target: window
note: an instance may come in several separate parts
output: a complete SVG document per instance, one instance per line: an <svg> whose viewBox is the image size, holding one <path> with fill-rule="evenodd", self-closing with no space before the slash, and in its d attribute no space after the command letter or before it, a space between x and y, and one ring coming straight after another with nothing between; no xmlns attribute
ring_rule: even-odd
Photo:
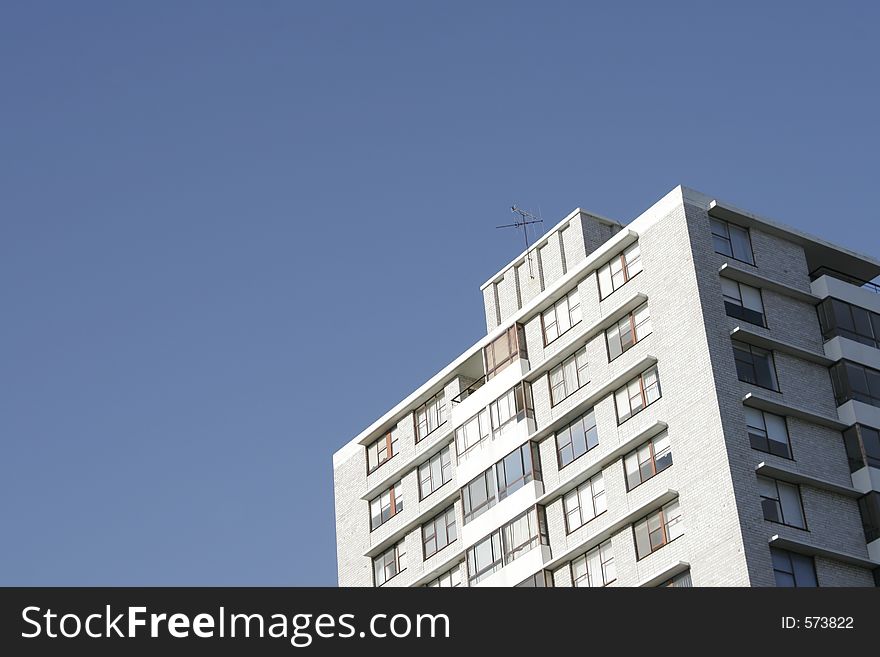
<svg viewBox="0 0 880 657"><path fill-rule="evenodd" d="M496 531L469 549L467 555L467 562L470 586L476 584L503 567L503 562L500 531Z"/></svg>
<svg viewBox="0 0 880 657"><path fill-rule="evenodd" d="M530 384L523 382L510 389L490 405L490 410L493 433L494 438L498 438L503 429L510 423L522 420L526 417L534 417L534 407L532 399L532 393Z"/></svg>
<svg viewBox="0 0 880 657"><path fill-rule="evenodd" d="M528 441L475 478L462 488L461 494L465 523L469 522L526 484L534 479L541 480L540 462L537 444Z"/></svg>
<svg viewBox="0 0 880 657"><path fill-rule="evenodd" d="M679 502L676 500L669 503L638 522L634 526L636 548L638 560L644 558L682 535L683 531Z"/></svg>
<svg viewBox="0 0 880 657"><path fill-rule="evenodd" d="M403 507L402 482L399 481L370 502L371 524L371 531L374 530L402 511Z"/></svg>
<svg viewBox="0 0 880 657"><path fill-rule="evenodd" d="M749 233L747 229L731 223L713 218L710 219L714 250L718 253L729 256L746 263L754 265L755 263L751 245Z"/></svg>
<svg viewBox="0 0 880 657"><path fill-rule="evenodd" d="M546 523L543 510L535 507L505 525L501 528L504 563L508 564L542 543L549 544Z"/></svg>
<svg viewBox="0 0 880 657"><path fill-rule="evenodd" d="M576 288L567 295L558 301L550 308L541 314L542 326L545 346L551 343L581 321L582 317L580 306L579 292Z"/></svg>
<svg viewBox="0 0 880 657"><path fill-rule="evenodd" d="M793 458L788 431L785 418L780 416L750 407L745 407L745 414L748 434L752 448L762 452L769 453L789 459Z"/></svg>
<svg viewBox="0 0 880 657"><path fill-rule="evenodd" d="M545 588L554 587L553 575L550 571L542 570L515 586L521 588Z"/></svg>
<svg viewBox="0 0 880 657"><path fill-rule="evenodd" d="M381 554L373 559L374 585L378 587L383 585L396 576L406 568L405 561L405 552L404 541L402 540Z"/></svg>
<svg viewBox="0 0 880 657"><path fill-rule="evenodd" d="M455 436L456 449L459 462L461 462L467 453L483 441L488 439L490 435L491 429L488 409L484 409L471 418L460 427L456 429Z"/></svg>
<svg viewBox="0 0 880 657"><path fill-rule="evenodd" d="M858 504L862 520L865 537L867 543L880 539L880 492L872 491L858 499Z"/></svg>
<svg viewBox="0 0 880 657"><path fill-rule="evenodd" d="M445 401L444 392L442 391L435 396L415 411L414 416L416 432L415 442L419 442L439 427L446 422L445 413L446 406Z"/></svg>
<svg viewBox="0 0 880 657"><path fill-rule="evenodd" d="M827 298L820 303L818 307L819 318L823 336L826 341L838 336L850 339L875 348L880 348L880 314L873 312L833 298Z"/></svg>
<svg viewBox="0 0 880 657"><path fill-rule="evenodd" d="M880 407L880 371L848 361L841 361L830 367L832 382L835 393L837 404L841 405L850 400L854 400Z"/></svg>
<svg viewBox="0 0 880 657"><path fill-rule="evenodd" d="M588 412L555 434L556 447L559 469L563 468L599 444L594 411L592 407Z"/></svg>
<svg viewBox="0 0 880 657"><path fill-rule="evenodd" d="M661 394L657 368L653 366L629 382L614 393L618 422L622 423L660 398Z"/></svg>
<svg viewBox="0 0 880 657"><path fill-rule="evenodd" d="M396 427L391 430L371 444L367 446L367 456L368 474L370 474L391 458L397 454L399 449Z"/></svg>
<svg viewBox="0 0 880 657"><path fill-rule="evenodd" d="M447 588L460 587L462 583L461 574L461 564L454 565L455 566L424 585L425 587L440 588Z"/></svg>
<svg viewBox="0 0 880 657"><path fill-rule="evenodd" d="M499 501L504 499L534 479L541 480L540 462L537 443L528 442L506 456L494 466L498 487Z"/></svg>
<svg viewBox="0 0 880 657"><path fill-rule="evenodd" d="M805 521L800 493L798 486L766 477L758 476L758 484L764 518L769 521L802 529L806 529Z"/></svg>
<svg viewBox="0 0 880 657"><path fill-rule="evenodd" d="M456 540L456 523L454 506L451 506L431 520L422 525L422 537L424 558L426 559L432 556Z"/></svg>
<svg viewBox="0 0 880 657"><path fill-rule="evenodd" d="M567 534L576 530L607 510L604 480L601 472L596 475L565 495L563 499L563 504Z"/></svg>
<svg viewBox="0 0 880 657"><path fill-rule="evenodd" d="M527 359L527 353L524 328L519 324L515 324L483 349L484 364L487 380L493 377L515 360L520 358Z"/></svg>
<svg viewBox="0 0 880 657"><path fill-rule="evenodd" d="M843 435L851 473L865 467L872 467L880 469L880 431L865 425L856 424L844 431Z"/></svg>
<svg viewBox="0 0 880 657"><path fill-rule="evenodd" d="M426 462L420 465L418 469L420 500L425 498L452 479L451 452L450 447L448 446L441 451L433 456Z"/></svg>
<svg viewBox="0 0 880 657"><path fill-rule="evenodd" d="M614 325L605 331L609 360L612 361L633 346L644 337L651 333L651 322L647 303L644 303Z"/></svg>
<svg viewBox="0 0 880 657"><path fill-rule="evenodd" d="M616 572L611 541L609 540L596 547L580 557L575 559L571 563L572 582L574 587L604 587L616 580Z"/></svg>
<svg viewBox="0 0 880 657"><path fill-rule="evenodd" d="M471 418L455 431L456 448L459 462L463 460L469 452L489 438L497 439L502 436L505 428L512 424L528 417L533 418L534 414L531 386L527 383L520 383L503 394L488 407Z"/></svg>
<svg viewBox="0 0 880 657"><path fill-rule="evenodd" d="M766 326L761 290L723 277L721 283L725 307L727 315L762 327Z"/></svg>
<svg viewBox="0 0 880 657"><path fill-rule="evenodd" d="M752 384L779 392L774 360L771 352L762 348L734 340L733 345L737 374L740 381Z"/></svg>
<svg viewBox="0 0 880 657"><path fill-rule="evenodd" d="M477 543L467 551L467 562L469 582L472 586L481 581L522 555L539 545L549 545L544 508L536 506L530 509Z"/></svg>
<svg viewBox="0 0 880 657"><path fill-rule="evenodd" d="M600 294L600 299L604 299L643 270L642 265L639 246L637 242L598 270L597 274Z"/></svg>
<svg viewBox="0 0 880 657"><path fill-rule="evenodd" d="M689 588L693 586L690 571L688 570L675 576L658 585L658 587L679 588Z"/></svg>
<svg viewBox="0 0 880 657"><path fill-rule="evenodd" d="M818 587L818 585L813 558L808 556L776 548L770 548L775 579L777 587Z"/></svg>
<svg viewBox="0 0 880 657"><path fill-rule="evenodd" d="M589 382L589 370L586 355L586 347L583 348L549 371L548 375L551 397L551 405L555 405Z"/></svg>
<svg viewBox="0 0 880 657"><path fill-rule="evenodd" d="M663 432L642 445L625 457L624 461L627 489L631 490L672 465L672 454L668 434Z"/></svg>

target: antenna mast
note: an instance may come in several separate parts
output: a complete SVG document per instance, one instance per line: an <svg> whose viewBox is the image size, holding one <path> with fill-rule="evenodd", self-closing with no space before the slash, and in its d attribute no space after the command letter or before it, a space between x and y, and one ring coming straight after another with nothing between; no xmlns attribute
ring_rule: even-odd
<svg viewBox="0 0 880 657"><path fill-rule="evenodd" d="M543 220L537 216L514 205L512 205L511 211L519 215L520 219L511 224L496 226L496 228L506 228L511 227L521 229L523 234L526 250L530 278L535 278L532 268L531 254L529 251L529 244L527 231L527 227L534 224L543 223Z"/></svg>

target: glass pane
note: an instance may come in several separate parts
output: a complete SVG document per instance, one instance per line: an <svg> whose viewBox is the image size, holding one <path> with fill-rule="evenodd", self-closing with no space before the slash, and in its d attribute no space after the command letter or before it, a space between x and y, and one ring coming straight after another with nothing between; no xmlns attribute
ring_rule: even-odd
<svg viewBox="0 0 880 657"><path fill-rule="evenodd" d="M637 554L639 558L646 556L652 552L648 533L647 522L643 521L635 526L634 530L636 541Z"/></svg>
<svg viewBox="0 0 880 657"><path fill-rule="evenodd" d="M613 290L611 276L610 267L606 265L599 270L598 275L600 294L600 298L603 298L609 295Z"/></svg>
<svg viewBox="0 0 880 657"><path fill-rule="evenodd" d="M740 287L742 294L743 305L747 308L763 314L764 310L760 291L749 286L741 285Z"/></svg>
<svg viewBox="0 0 880 657"><path fill-rule="evenodd" d="M793 573L793 569L791 564L790 555L787 551L771 548L771 556L774 570L789 573Z"/></svg>
<svg viewBox="0 0 880 657"><path fill-rule="evenodd" d="M615 399L619 422L622 422L630 417L631 413L629 406L629 398L625 388L618 390L615 394Z"/></svg>
<svg viewBox="0 0 880 657"><path fill-rule="evenodd" d="M609 353L609 359L612 360L619 356L622 352L622 346L621 348L619 329L617 325L613 325L606 333L606 335Z"/></svg>
<svg viewBox="0 0 880 657"><path fill-rule="evenodd" d="M576 458L587 451L585 429L583 420L577 420L571 428L571 434L573 457Z"/></svg>
<svg viewBox="0 0 880 657"><path fill-rule="evenodd" d="M778 502L774 499L763 498L761 501L762 509L764 518L769 521L782 523L782 519Z"/></svg>
<svg viewBox="0 0 880 657"><path fill-rule="evenodd" d="M831 299L831 307L833 314L833 318L838 328L848 332L854 332L855 328L849 304L835 299Z"/></svg>
<svg viewBox="0 0 880 657"><path fill-rule="evenodd" d="M796 587L795 581L793 575L792 575L778 571L774 571L775 579L777 587Z"/></svg>
<svg viewBox="0 0 880 657"><path fill-rule="evenodd" d="M759 494L763 497L777 499L777 494L776 485L774 480L764 477L759 476L757 479Z"/></svg>
<svg viewBox="0 0 880 657"><path fill-rule="evenodd" d="M724 255L731 256L732 252L730 243L727 239L713 235L713 247L716 252Z"/></svg>
<svg viewBox="0 0 880 657"><path fill-rule="evenodd" d="M736 301L741 302L741 297L738 282L725 278L721 278L721 285L723 296L727 297L732 301Z"/></svg>
<svg viewBox="0 0 880 657"><path fill-rule="evenodd" d="M787 524L795 527L804 528L805 526L799 491L797 487L783 482L779 482L778 486L784 521Z"/></svg>
<svg viewBox="0 0 880 657"><path fill-rule="evenodd" d="M639 245L635 244L625 252L625 259L627 267L627 273L629 279L642 271L642 264Z"/></svg>
<svg viewBox="0 0 880 657"><path fill-rule="evenodd" d="M867 310L856 306L851 307L853 317L853 321L855 328L855 332L863 336L872 337L872 332L870 314Z"/></svg>
<svg viewBox="0 0 880 657"><path fill-rule="evenodd" d="M754 265L748 231L738 226L728 224L732 246L733 256L740 260Z"/></svg>
<svg viewBox="0 0 880 657"><path fill-rule="evenodd" d="M721 220L710 218L710 226L711 232L714 236L718 236L722 237L726 239L728 237L727 224Z"/></svg>
<svg viewBox="0 0 880 657"><path fill-rule="evenodd" d="M786 423L783 417L773 414L768 413L763 416L766 421L767 434L770 438L779 442L788 443L788 436Z"/></svg>
<svg viewBox="0 0 880 657"><path fill-rule="evenodd" d="M817 587L818 585L816 577L813 559L805 555L793 554L791 556L794 569L795 586L800 587Z"/></svg>
<svg viewBox="0 0 880 657"><path fill-rule="evenodd" d="M765 427L763 413L757 409L749 407L745 407L745 414L747 426L757 428L763 430Z"/></svg>
<svg viewBox="0 0 880 657"><path fill-rule="evenodd" d="M627 487L631 489L641 483L640 475L637 458L635 454L628 455L624 462L626 475Z"/></svg>

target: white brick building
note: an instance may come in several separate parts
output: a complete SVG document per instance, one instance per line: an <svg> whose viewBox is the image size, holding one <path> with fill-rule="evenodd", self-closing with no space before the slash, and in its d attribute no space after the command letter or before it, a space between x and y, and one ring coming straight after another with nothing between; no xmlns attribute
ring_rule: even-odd
<svg viewBox="0 0 880 657"><path fill-rule="evenodd" d="M880 291L861 283L880 275L880 262L737 209L680 186L626 226L577 209L482 286L488 334L334 455L338 573L341 586L544 586L688 586L873 586L880 557Z"/></svg>

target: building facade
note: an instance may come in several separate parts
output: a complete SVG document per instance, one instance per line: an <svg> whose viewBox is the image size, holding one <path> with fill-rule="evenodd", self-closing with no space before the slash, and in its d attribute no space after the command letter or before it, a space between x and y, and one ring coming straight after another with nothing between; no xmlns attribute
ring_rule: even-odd
<svg viewBox="0 0 880 657"><path fill-rule="evenodd" d="M880 289L866 283L880 274L879 262L679 186L626 226L577 209L482 286L488 334L334 455L338 582L348 586L875 586L880 557Z"/></svg>

